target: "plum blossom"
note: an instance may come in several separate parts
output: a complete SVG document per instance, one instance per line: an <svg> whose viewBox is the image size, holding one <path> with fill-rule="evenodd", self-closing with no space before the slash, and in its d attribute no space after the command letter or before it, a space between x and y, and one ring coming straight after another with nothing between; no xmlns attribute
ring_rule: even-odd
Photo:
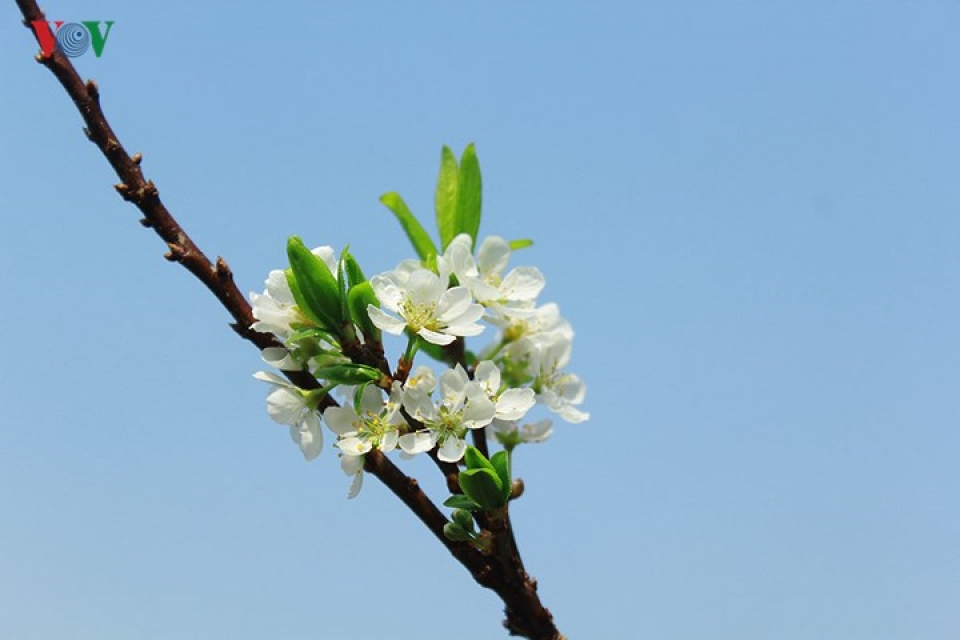
<svg viewBox="0 0 960 640"><path fill-rule="evenodd" d="M368 305L369 318L377 328L398 336L406 329L437 345L451 344L459 336L474 336L482 332L483 327L475 323L483 316L483 307L473 301L470 291L464 285L448 288L449 272L439 260L440 274L435 273L426 268L402 265L393 271L373 277L370 282L373 289L382 306L397 316L392 315L372 305Z"/></svg>
<svg viewBox="0 0 960 640"><path fill-rule="evenodd" d="M537 401L570 423L580 423L589 419L590 414L575 408L585 400L586 386L577 375L564 372L563 368L569 363L572 349L572 338L561 330L536 335L529 339L529 359L527 363L527 370L534 378L532 385L535 392Z"/></svg>
<svg viewBox="0 0 960 640"><path fill-rule="evenodd" d="M487 395L496 405L495 419L503 421L513 421L521 419L536 402L535 393L531 388L509 388L501 391L501 376L500 371L492 361L486 360L477 365L475 371L475 380L483 388Z"/></svg>
<svg viewBox="0 0 960 640"><path fill-rule="evenodd" d="M399 432L406 424L400 412L402 397L402 390L399 382L394 382L394 386L387 401L384 402L380 389L373 385L366 386L361 393L359 404L359 412L350 404L339 407L329 407L323 413L323 417L327 424L339 437L337 446L345 456L361 456L375 448L385 452L393 451L400 436Z"/></svg>
<svg viewBox="0 0 960 640"><path fill-rule="evenodd" d="M250 328L259 332L275 334L282 342L290 337L294 330L295 325L310 324L297 306L283 270L271 270L265 283L266 288L262 294L250 293L253 314L257 321L252 324ZM334 274L337 270L337 258L333 249L327 245L313 249L312 253L322 259Z"/></svg>
<svg viewBox="0 0 960 640"><path fill-rule="evenodd" d="M553 433L552 420L546 419L533 423L519 425L514 421L494 420L491 424L490 437L502 443L509 449L521 443L540 443L546 441Z"/></svg>
<svg viewBox="0 0 960 640"><path fill-rule="evenodd" d="M267 397L267 413L275 422L289 426L291 438L300 448L305 459L312 460L321 452L323 441L320 417L316 411L320 396L310 392L305 392L277 375L267 372L257 372L253 377L273 385Z"/></svg>
<svg viewBox="0 0 960 640"><path fill-rule="evenodd" d="M496 406L480 383L470 380L463 368L457 365L455 369L446 370L440 377L440 403L435 404L428 391L416 386L404 390L403 405L411 417L424 425L425 430L402 435L399 440L399 446L405 453L413 455L427 451L439 445L438 458L446 462L457 462L462 458L466 449L466 444L463 438L468 430L480 428L490 424L497 412Z"/></svg>
<svg viewBox="0 0 960 640"><path fill-rule="evenodd" d="M462 285L466 286L477 301L484 306L504 314L524 314L532 308L534 301L545 285L545 278L536 267L516 267L503 277L511 252L509 243L501 237L491 236L484 239L478 250L476 260L472 254L472 240L468 234L460 234L448 245L444 257Z"/></svg>

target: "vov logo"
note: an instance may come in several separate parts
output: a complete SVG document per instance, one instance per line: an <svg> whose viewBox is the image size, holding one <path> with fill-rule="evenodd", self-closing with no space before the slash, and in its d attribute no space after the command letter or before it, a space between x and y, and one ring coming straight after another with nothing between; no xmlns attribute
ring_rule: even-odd
<svg viewBox="0 0 960 640"><path fill-rule="evenodd" d="M96 57L100 57L114 21L86 21L65 23L64 21L55 21L51 22L38 20L30 23L40 45L44 56L50 56L56 48L69 57L77 57L83 55L92 47ZM101 24L106 24L105 30L101 30Z"/></svg>

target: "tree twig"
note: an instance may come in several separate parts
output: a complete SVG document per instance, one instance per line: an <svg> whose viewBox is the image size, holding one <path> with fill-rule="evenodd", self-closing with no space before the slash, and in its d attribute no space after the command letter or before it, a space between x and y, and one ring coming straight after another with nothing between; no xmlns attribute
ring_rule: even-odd
<svg viewBox="0 0 960 640"><path fill-rule="evenodd" d="M257 332L250 328L255 321L251 306L234 282L232 270L221 256L212 262L192 240L162 202L156 184L145 178L140 167L142 155L128 153L108 122L100 104L100 89L93 80L83 81L68 58L55 47L48 55L42 52L35 59L52 72L75 105L84 121L86 134L108 161L121 181L114 187L124 199L134 204L142 214L141 223L155 232L167 245L166 259L179 263L206 286L233 318L232 329L259 349L284 346L270 334ZM452 542L443 535L443 527L449 521L420 488L416 480L406 475L377 449L366 454L364 469L386 485L424 524L433 534L471 574L477 583L496 592L506 604L504 625L512 635L528 637L532 640L562 640L550 613L541 603L536 591L536 583L525 571L513 536L507 509L497 516L482 518L494 538L494 552L486 556L466 543ZM16 0L27 26L36 21L47 21L35 0ZM319 382L307 371L283 371L290 381L304 389L319 389ZM327 395L320 408L335 406L336 402ZM441 464L448 478L453 470ZM379 367L381 361L367 363Z"/></svg>

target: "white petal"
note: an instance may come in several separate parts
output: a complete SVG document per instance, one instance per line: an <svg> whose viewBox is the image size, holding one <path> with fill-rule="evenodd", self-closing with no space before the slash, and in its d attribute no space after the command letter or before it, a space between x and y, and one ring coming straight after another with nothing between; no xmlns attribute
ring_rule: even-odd
<svg viewBox="0 0 960 640"><path fill-rule="evenodd" d="M436 319L443 324L447 324L455 321L469 309L472 302L472 297L469 290L464 286L456 286L442 293L437 304L435 315Z"/></svg>
<svg viewBox="0 0 960 640"><path fill-rule="evenodd" d="M545 284L545 280L541 272L536 267L519 267L511 271L502 282L500 289L503 293L503 297L509 300L534 300L542 290Z"/></svg>
<svg viewBox="0 0 960 640"><path fill-rule="evenodd" d="M378 448L385 453L391 451L396 448L399 438L399 433L395 429L384 433Z"/></svg>
<svg viewBox="0 0 960 640"><path fill-rule="evenodd" d="M532 389L526 388L521 389L511 388L503 392L498 399L496 406L496 418L506 420L519 420L532 408L536 401L535 393Z"/></svg>
<svg viewBox="0 0 960 640"><path fill-rule="evenodd" d="M295 360L287 349L279 347L271 347L264 349L261 353L261 357L264 362L280 370L293 371L299 371L303 369L303 365Z"/></svg>
<svg viewBox="0 0 960 640"><path fill-rule="evenodd" d="M485 426L491 422L495 416L496 412L496 407L479 385L476 383L472 383L477 386L467 392L467 400L463 415L462 425L470 429L475 429Z"/></svg>
<svg viewBox="0 0 960 640"><path fill-rule="evenodd" d="M545 441L552 435L552 421L548 419L539 421L535 423L523 425L521 432L521 441L529 443L539 443Z"/></svg>
<svg viewBox="0 0 960 640"><path fill-rule="evenodd" d="M285 379L275 374L270 372L259 371L252 375L256 379L263 381L283 387L291 387L292 385Z"/></svg>
<svg viewBox="0 0 960 640"><path fill-rule="evenodd" d="M405 434L399 438L398 444L402 451L410 455L414 455L428 451L435 445L435 435L431 432L423 431Z"/></svg>
<svg viewBox="0 0 960 640"><path fill-rule="evenodd" d="M405 388L417 388L422 390L429 394L436 388L436 380L435 375L432 369L424 365L420 365L414 370L412 375L407 380L405 384Z"/></svg>
<svg viewBox="0 0 960 640"><path fill-rule="evenodd" d="M439 277L431 271L425 269L421 269L411 273L407 283L407 292L410 302L416 305L427 304L432 304L436 302L444 292L446 286L446 282L441 282Z"/></svg>
<svg viewBox="0 0 960 640"><path fill-rule="evenodd" d="M424 328L416 333L430 343L442 346L450 344L456 339L455 336L444 333L440 333Z"/></svg>
<svg viewBox="0 0 960 640"><path fill-rule="evenodd" d="M303 418L298 429L299 441L299 445L305 459L309 461L318 456L322 449L323 441L322 432L319 418L315 412L312 412ZM290 427L293 429L298 427Z"/></svg>
<svg viewBox="0 0 960 640"><path fill-rule="evenodd" d="M360 491L362 487L363 479L363 472L359 470L354 476L348 491L347 498L352 499L356 498Z"/></svg>
<svg viewBox="0 0 960 640"><path fill-rule="evenodd" d="M358 430L360 419L350 406L343 407L329 407L323 413L323 418L332 431L343 437L356 434Z"/></svg>
<svg viewBox="0 0 960 640"><path fill-rule="evenodd" d="M437 410L428 394L421 389L417 388L410 388L405 391L403 398L403 406L414 419L422 422L434 420L437 416Z"/></svg>
<svg viewBox="0 0 960 640"><path fill-rule="evenodd" d="M509 245L503 238L496 236L491 236L484 239L477 253L477 259L482 276L499 275L506 268L511 252Z"/></svg>
<svg viewBox="0 0 960 640"><path fill-rule="evenodd" d="M291 425L297 424L301 417L305 409L302 396L297 391L284 387L276 387L267 395L267 407L268 415L275 421L282 424Z"/></svg>
<svg viewBox="0 0 960 640"><path fill-rule="evenodd" d="M341 455L340 460L341 470L347 475L354 475L361 472L363 470L365 458L361 456L357 456Z"/></svg>
<svg viewBox="0 0 960 640"><path fill-rule="evenodd" d="M383 331L396 335L400 335L406 326L406 322L384 312L380 309L372 305L368 305L367 309L370 319L377 328Z"/></svg>
<svg viewBox="0 0 960 640"><path fill-rule="evenodd" d="M364 439L359 438L355 436L349 436L338 441L337 446L342 451L348 456L361 456L371 450L372 446L370 442Z"/></svg>
<svg viewBox="0 0 960 640"><path fill-rule="evenodd" d="M403 294L400 288L393 279L388 275L376 275L370 281L371 287L381 304L392 311L397 312L401 307L403 300Z"/></svg>
<svg viewBox="0 0 960 640"><path fill-rule="evenodd" d="M499 391L501 376L500 371L492 361L486 360L479 363L475 369L475 380L483 386L488 395L495 396Z"/></svg>
<svg viewBox="0 0 960 640"><path fill-rule="evenodd" d="M445 462L457 462L462 459L466 449L466 443L461 439L455 436L448 436L444 442L438 450L437 455L438 459Z"/></svg>

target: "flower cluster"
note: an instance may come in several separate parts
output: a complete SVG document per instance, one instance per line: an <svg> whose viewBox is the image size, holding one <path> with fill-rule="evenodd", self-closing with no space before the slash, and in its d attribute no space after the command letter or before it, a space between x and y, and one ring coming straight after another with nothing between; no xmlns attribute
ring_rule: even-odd
<svg viewBox="0 0 960 640"><path fill-rule="evenodd" d="M467 433L497 441L508 451L523 443L543 442L553 433L551 420L520 424L537 404L572 424L590 418L580 407L586 392L581 378L566 371L572 351L573 330L554 303L538 306L537 299L546 284L543 274L533 266L507 269L513 250L530 242L509 242L497 236L486 237L474 253L475 235L479 220L479 192L474 216L468 199L458 203L463 209L439 220L443 251L439 252L396 194L388 194L383 201L399 217L420 258L402 261L396 268L367 279L348 250L338 255L330 246L307 250L295 236L288 245L290 269L271 271L262 294L251 293L255 330L273 334L284 347L264 350L264 361L283 371L309 371L320 384L319 389L303 390L272 373L258 372L255 377L272 385L267 400L269 417L287 426L306 459L317 457L323 444L322 422L334 433L343 471L354 478L349 494L353 498L361 487L364 457L375 449L385 454L398 449L407 457L429 452L443 462L458 463L465 457ZM394 373L389 369L380 332L407 337L407 346ZM480 335L492 327L494 341L474 353L466 347L466 340ZM445 368L437 377L433 368L412 362L418 353L431 357ZM344 399L341 407L328 397L335 387ZM470 170L466 159L459 171Z"/></svg>

